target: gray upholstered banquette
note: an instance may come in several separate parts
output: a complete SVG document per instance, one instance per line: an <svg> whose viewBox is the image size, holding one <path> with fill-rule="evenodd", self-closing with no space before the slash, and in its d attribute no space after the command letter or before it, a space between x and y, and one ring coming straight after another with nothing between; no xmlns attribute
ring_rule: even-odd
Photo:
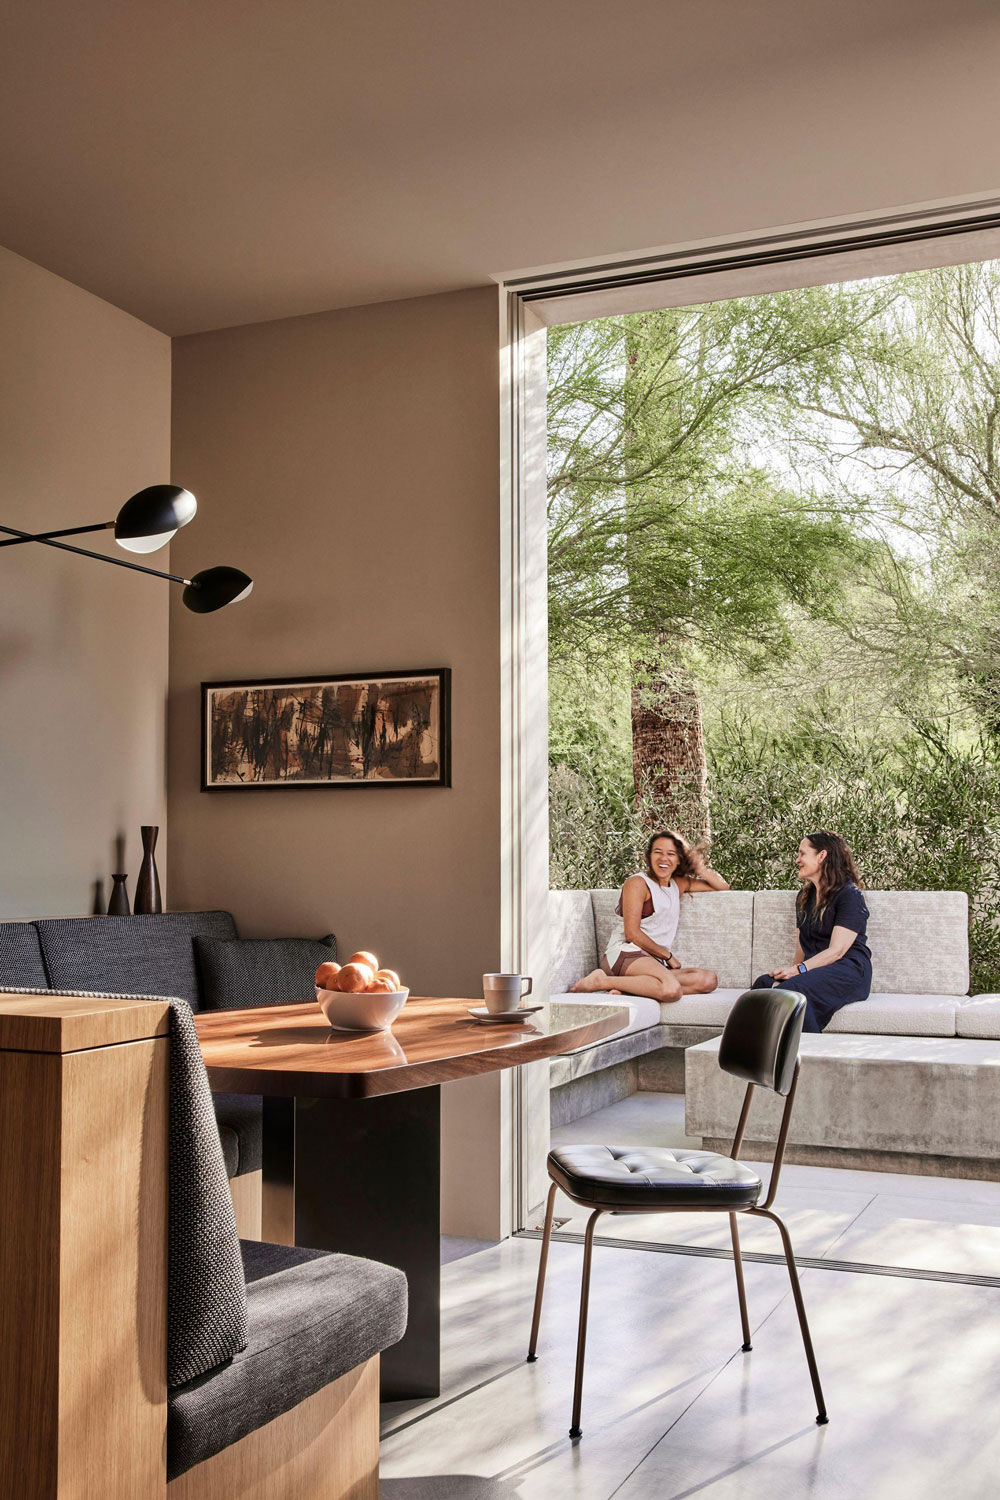
<svg viewBox="0 0 1000 1500"><path fill-rule="evenodd" d="M135 994L184 1000L194 1012L206 1006L196 954L196 938L234 940L239 935L232 915L224 910L143 915L78 917L0 923L0 988L94 992L117 995ZM261 1101L256 1097L219 1094L213 1100L227 1176L232 1178L260 1170L261 1163ZM281 1003L287 996L262 997L264 1002Z"/></svg>

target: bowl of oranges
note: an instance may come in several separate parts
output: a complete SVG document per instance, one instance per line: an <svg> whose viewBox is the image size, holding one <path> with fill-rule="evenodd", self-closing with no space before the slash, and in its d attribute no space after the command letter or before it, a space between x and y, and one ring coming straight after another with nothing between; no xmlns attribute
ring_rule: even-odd
<svg viewBox="0 0 1000 1500"><path fill-rule="evenodd" d="M393 970L379 966L377 958L370 951L360 950L353 954L343 966L330 961L320 965L315 974L315 991L317 1000L328 1023L333 1029L347 1031L382 1031L390 1028L408 998L409 990L400 986L399 975Z"/></svg>

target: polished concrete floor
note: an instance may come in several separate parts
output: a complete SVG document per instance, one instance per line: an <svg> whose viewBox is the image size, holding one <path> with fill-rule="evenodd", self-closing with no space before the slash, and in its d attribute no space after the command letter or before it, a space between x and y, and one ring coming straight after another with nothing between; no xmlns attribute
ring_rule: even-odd
<svg viewBox="0 0 1000 1500"><path fill-rule="evenodd" d="M1000 1493L1000 1284L1000 1187L990 1184L791 1168L777 1206L786 1209L801 1254L828 1264L810 1265L801 1277L832 1420L819 1429L784 1265L750 1260L746 1267L754 1350L742 1353L732 1261L712 1255L715 1239L697 1240L705 1225L683 1228L687 1254L627 1246L634 1232L599 1244L595 1256L582 1440L568 1439L581 1252L575 1243L553 1243L537 1364L524 1363L539 1244L523 1237L492 1246L446 1241L443 1271L443 1393L436 1401L383 1408L382 1500L688 1500L834 1500L988 1500ZM641 1132L679 1128L675 1102L649 1094L565 1127L557 1137L638 1141ZM862 1268L877 1255L891 1274ZM892 1273L893 1255L911 1270Z"/></svg>

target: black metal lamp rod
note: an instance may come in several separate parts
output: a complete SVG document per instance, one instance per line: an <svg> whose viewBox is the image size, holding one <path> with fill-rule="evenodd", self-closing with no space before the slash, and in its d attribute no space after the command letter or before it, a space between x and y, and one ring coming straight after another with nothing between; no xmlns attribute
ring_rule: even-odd
<svg viewBox="0 0 1000 1500"><path fill-rule="evenodd" d="M103 530L113 529L116 524L114 520L104 523L99 523L95 525L67 528L36 534L13 536L5 540L0 541L0 547L20 545L28 541L44 542L56 538L95 532Z"/></svg>
<svg viewBox="0 0 1000 1500"><path fill-rule="evenodd" d="M37 541L49 546L102 561L107 563L190 586L199 587L195 582L180 575L165 572L51 539L50 535L29 533L5 526L0 525L0 532L22 541ZM105 524L94 528L81 528L78 530L106 530Z"/></svg>

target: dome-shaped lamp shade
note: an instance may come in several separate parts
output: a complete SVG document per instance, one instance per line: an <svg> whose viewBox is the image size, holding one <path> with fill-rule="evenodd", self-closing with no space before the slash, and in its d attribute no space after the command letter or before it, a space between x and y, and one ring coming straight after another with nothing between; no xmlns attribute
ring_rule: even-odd
<svg viewBox="0 0 1000 1500"><path fill-rule="evenodd" d="M248 596L253 586L251 578L241 570L223 565L203 570L195 575L183 591L183 601L187 608L197 613L210 613Z"/></svg>
<svg viewBox="0 0 1000 1500"><path fill-rule="evenodd" d="M130 551L138 553L149 553L167 544L178 529L193 519L198 505L193 494L184 488L167 484L148 486L134 495L121 508L115 522L115 538L120 545Z"/></svg>

